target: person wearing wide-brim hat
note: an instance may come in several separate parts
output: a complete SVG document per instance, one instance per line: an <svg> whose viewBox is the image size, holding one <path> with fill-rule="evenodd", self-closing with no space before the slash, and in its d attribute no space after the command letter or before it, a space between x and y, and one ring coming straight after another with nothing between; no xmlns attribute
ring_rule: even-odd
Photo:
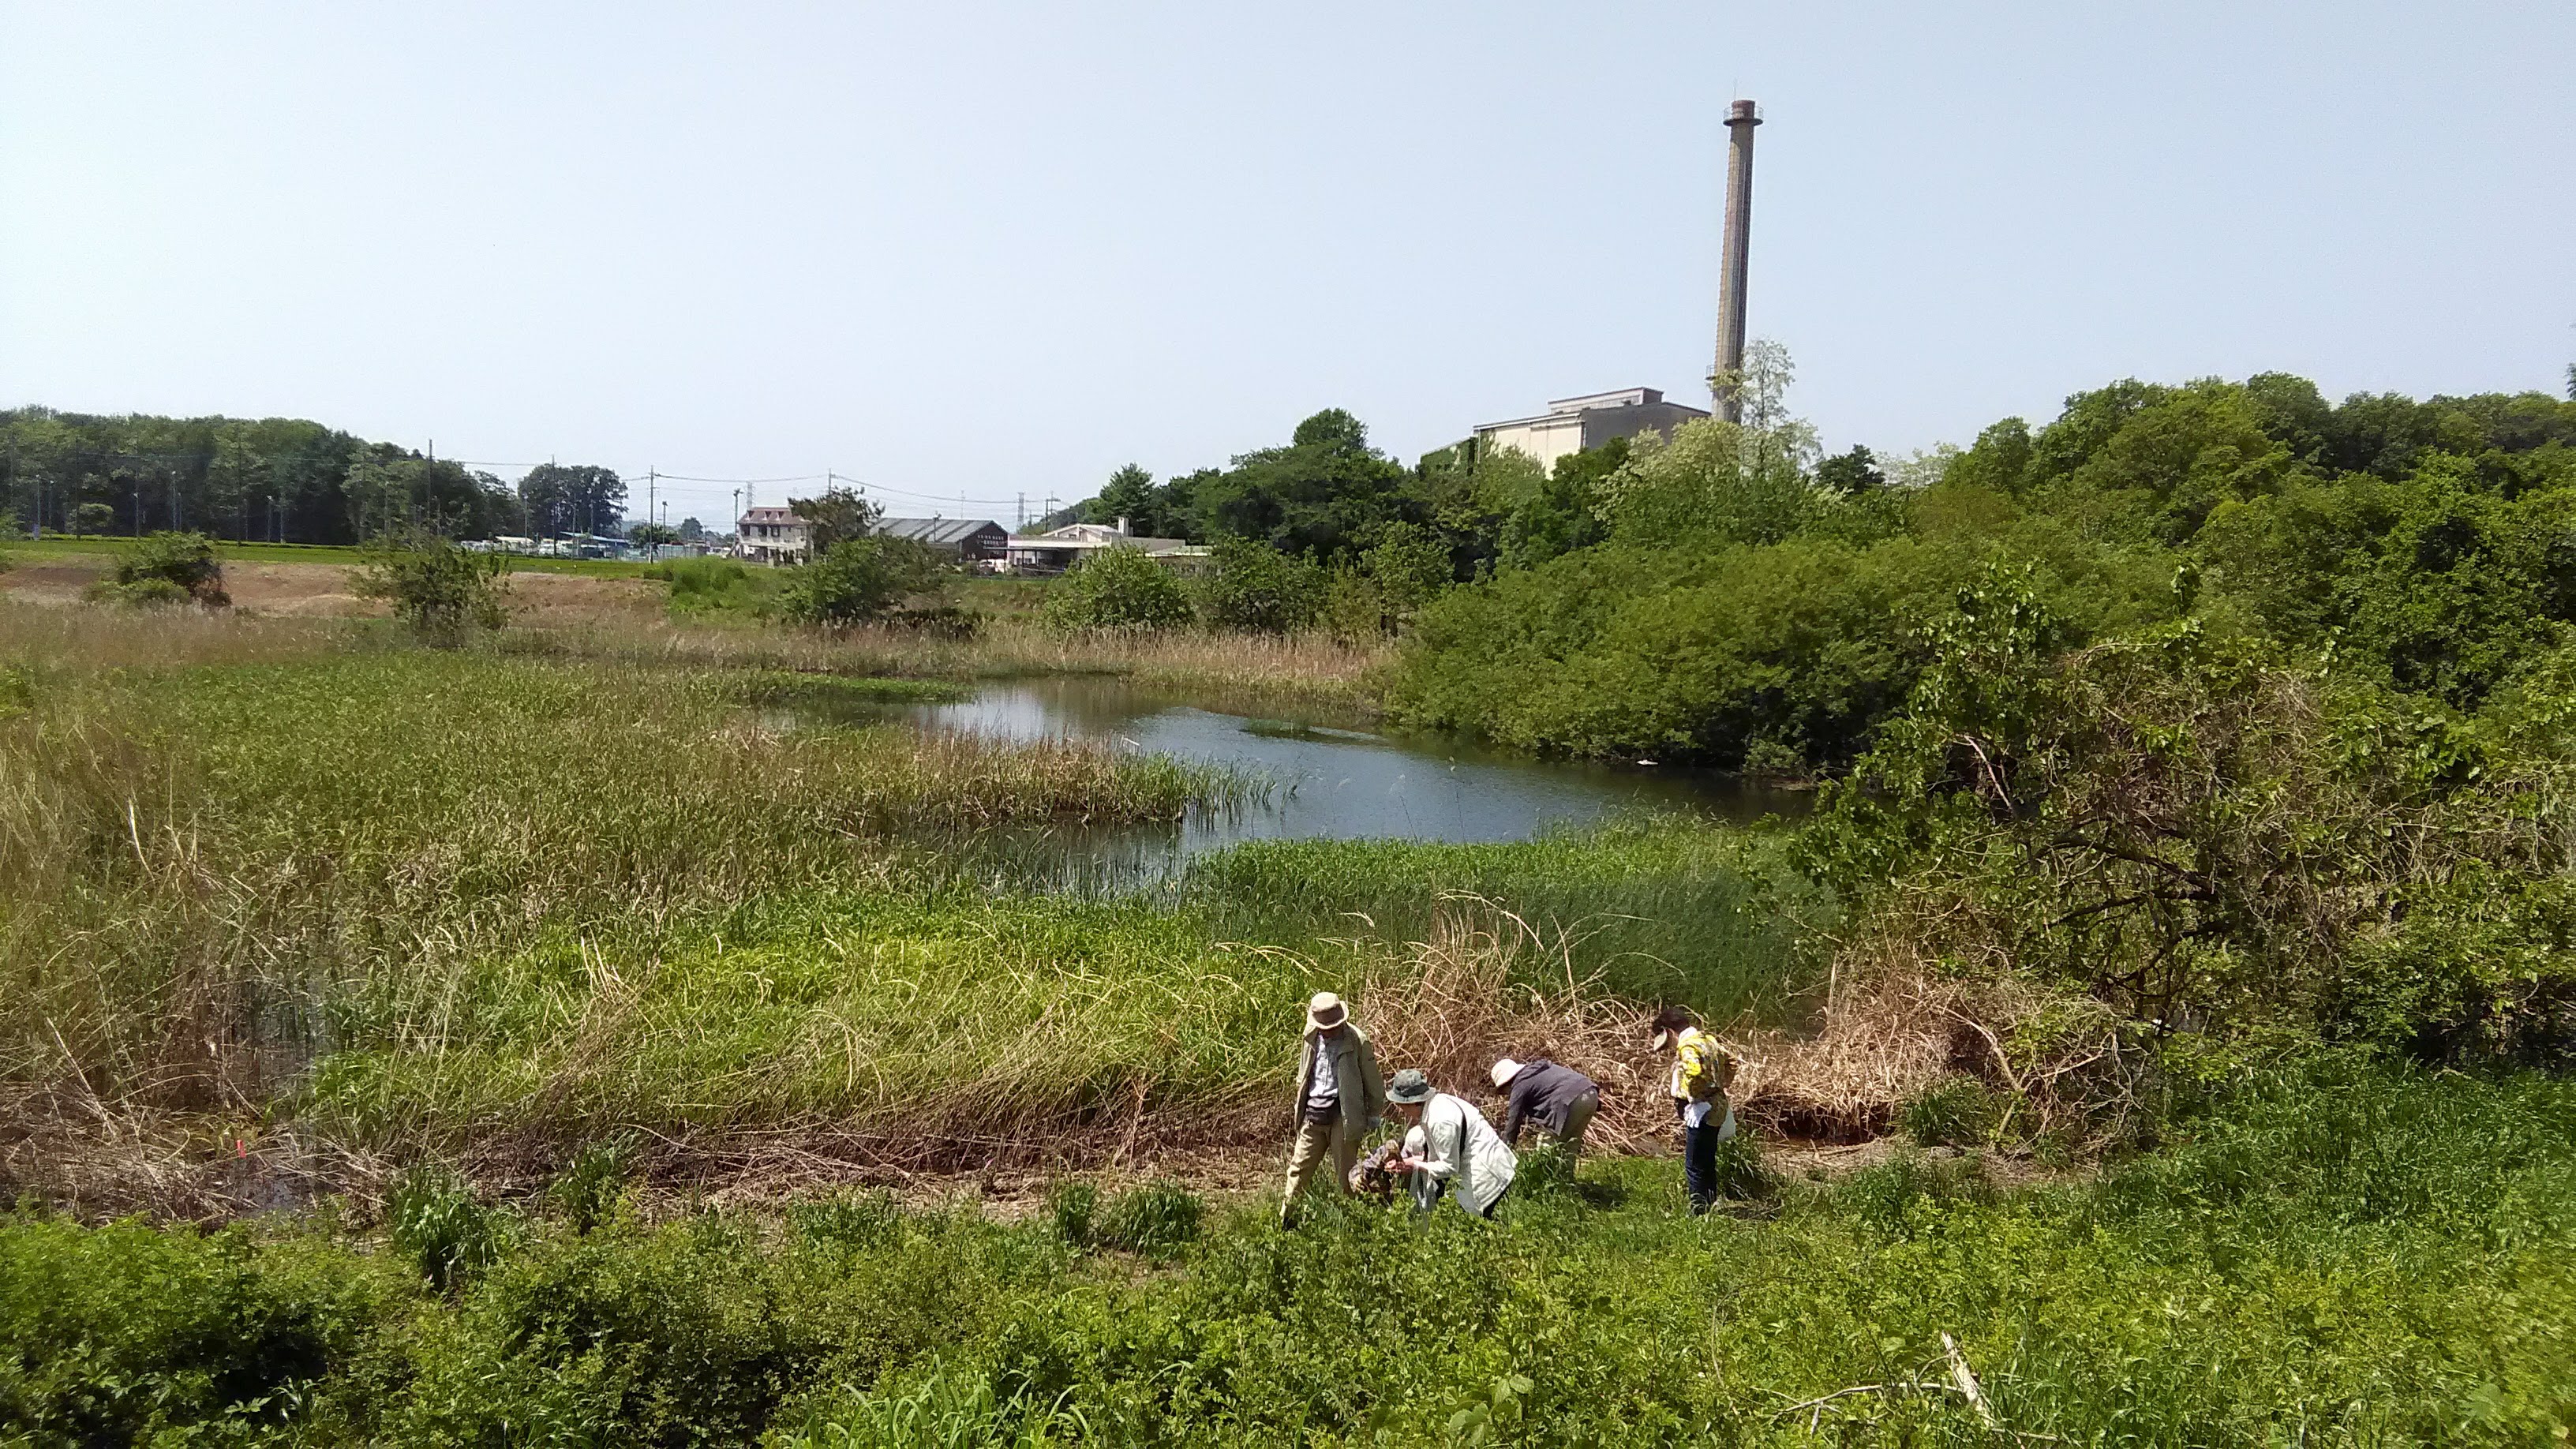
<svg viewBox="0 0 2576 1449"><path fill-rule="evenodd" d="M1452 1193L1463 1209L1488 1218L1517 1173L1517 1157L1469 1100L1433 1090L1425 1074L1416 1068L1397 1073L1386 1094L1392 1111L1401 1119L1420 1128L1424 1138L1419 1152L1398 1158L1396 1166L1410 1174L1417 1205L1427 1211L1435 1205L1444 1190Z"/></svg>
<svg viewBox="0 0 2576 1449"><path fill-rule="evenodd" d="M1345 1191L1360 1140L1379 1125L1386 1113L1385 1090L1371 1044L1336 993L1316 992L1308 1004L1294 1102L1297 1125L1280 1217L1281 1227L1294 1226L1299 1200L1330 1160L1332 1185Z"/></svg>
<svg viewBox="0 0 2576 1449"><path fill-rule="evenodd" d="M1518 1149L1523 1126L1533 1122L1564 1148L1569 1164L1578 1157L1588 1125L1600 1107L1599 1085L1583 1073L1541 1057L1525 1063L1506 1056L1493 1063L1490 1076L1496 1089L1505 1093L1507 1104L1501 1135L1507 1146Z"/></svg>

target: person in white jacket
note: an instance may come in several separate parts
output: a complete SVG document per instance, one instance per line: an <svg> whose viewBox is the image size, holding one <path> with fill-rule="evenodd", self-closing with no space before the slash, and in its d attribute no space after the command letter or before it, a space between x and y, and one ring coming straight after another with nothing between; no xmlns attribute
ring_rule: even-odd
<svg viewBox="0 0 2576 1449"><path fill-rule="evenodd" d="M1514 1178L1517 1157L1470 1101L1433 1091L1423 1071L1409 1069L1399 1072L1387 1088L1386 1099L1393 1114L1422 1130L1420 1149L1399 1158L1394 1166L1408 1173L1418 1207L1426 1211L1435 1206L1443 1190L1452 1191L1463 1209L1488 1218Z"/></svg>

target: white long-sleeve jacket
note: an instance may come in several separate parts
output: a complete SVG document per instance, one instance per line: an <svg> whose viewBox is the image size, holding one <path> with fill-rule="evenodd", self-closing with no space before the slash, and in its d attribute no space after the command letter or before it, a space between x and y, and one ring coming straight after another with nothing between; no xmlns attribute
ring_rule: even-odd
<svg viewBox="0 0 2576 1449"><path fill-rule="evenodd" d="M1461 1206L1474 1213L1484 1213L1509 1185L1516 1171L1516 1156L1471 1102L1446 1094L1434 1094L1426 1105L1421 1125L1423 1168L1415 1173L1412 1186L1417 1204L1426 1210L1435 1205L1443 1188L1453 1189Z"/></svg>

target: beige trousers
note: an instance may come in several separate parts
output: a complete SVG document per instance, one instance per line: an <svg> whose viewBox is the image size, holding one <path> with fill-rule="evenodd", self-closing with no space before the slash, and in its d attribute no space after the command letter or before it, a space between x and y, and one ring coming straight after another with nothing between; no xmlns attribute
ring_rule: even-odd
<svg viewBox="0 0 2576 1449"><path fill-rule="evenodd" d="M1569 1162L1579 1157L1588 1125L1597 1112L1600 1104L1598 1092L1586 1092L1568 1104L1566 1121L1562 1131L1551 1135L1565 1147Z"/></svg>
<svg viewBox="0 0 2576 1449"><path fill-rule="evenodd" d="M1330 1160L1329 1178L1335 1191L1348 1191L1347 1177L1357 1157L1355 1136L1338 1115L1325 1122L1300 1120L1288 1168L1280 1220L1284 1226L1293 1221L1297 1202Z"/></svg>

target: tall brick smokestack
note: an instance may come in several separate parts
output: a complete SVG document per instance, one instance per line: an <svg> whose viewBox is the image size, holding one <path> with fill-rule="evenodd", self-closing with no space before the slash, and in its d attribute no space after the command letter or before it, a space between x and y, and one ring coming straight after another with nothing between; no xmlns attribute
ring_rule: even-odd
<svg viewBox="0 0 2576 1449"><path fill-rule="evenodd" d="M1730 380L1741 375L1746 349L1746 295L1753 163L1754 128L1762 123L1756 102L1746 99L1733 101L1726 124L1730 133L1723 239L1723 254L1717 351L1712 378L1713 397L1718 414L1729 422L1741 421L1741 390Z"/></svg>

